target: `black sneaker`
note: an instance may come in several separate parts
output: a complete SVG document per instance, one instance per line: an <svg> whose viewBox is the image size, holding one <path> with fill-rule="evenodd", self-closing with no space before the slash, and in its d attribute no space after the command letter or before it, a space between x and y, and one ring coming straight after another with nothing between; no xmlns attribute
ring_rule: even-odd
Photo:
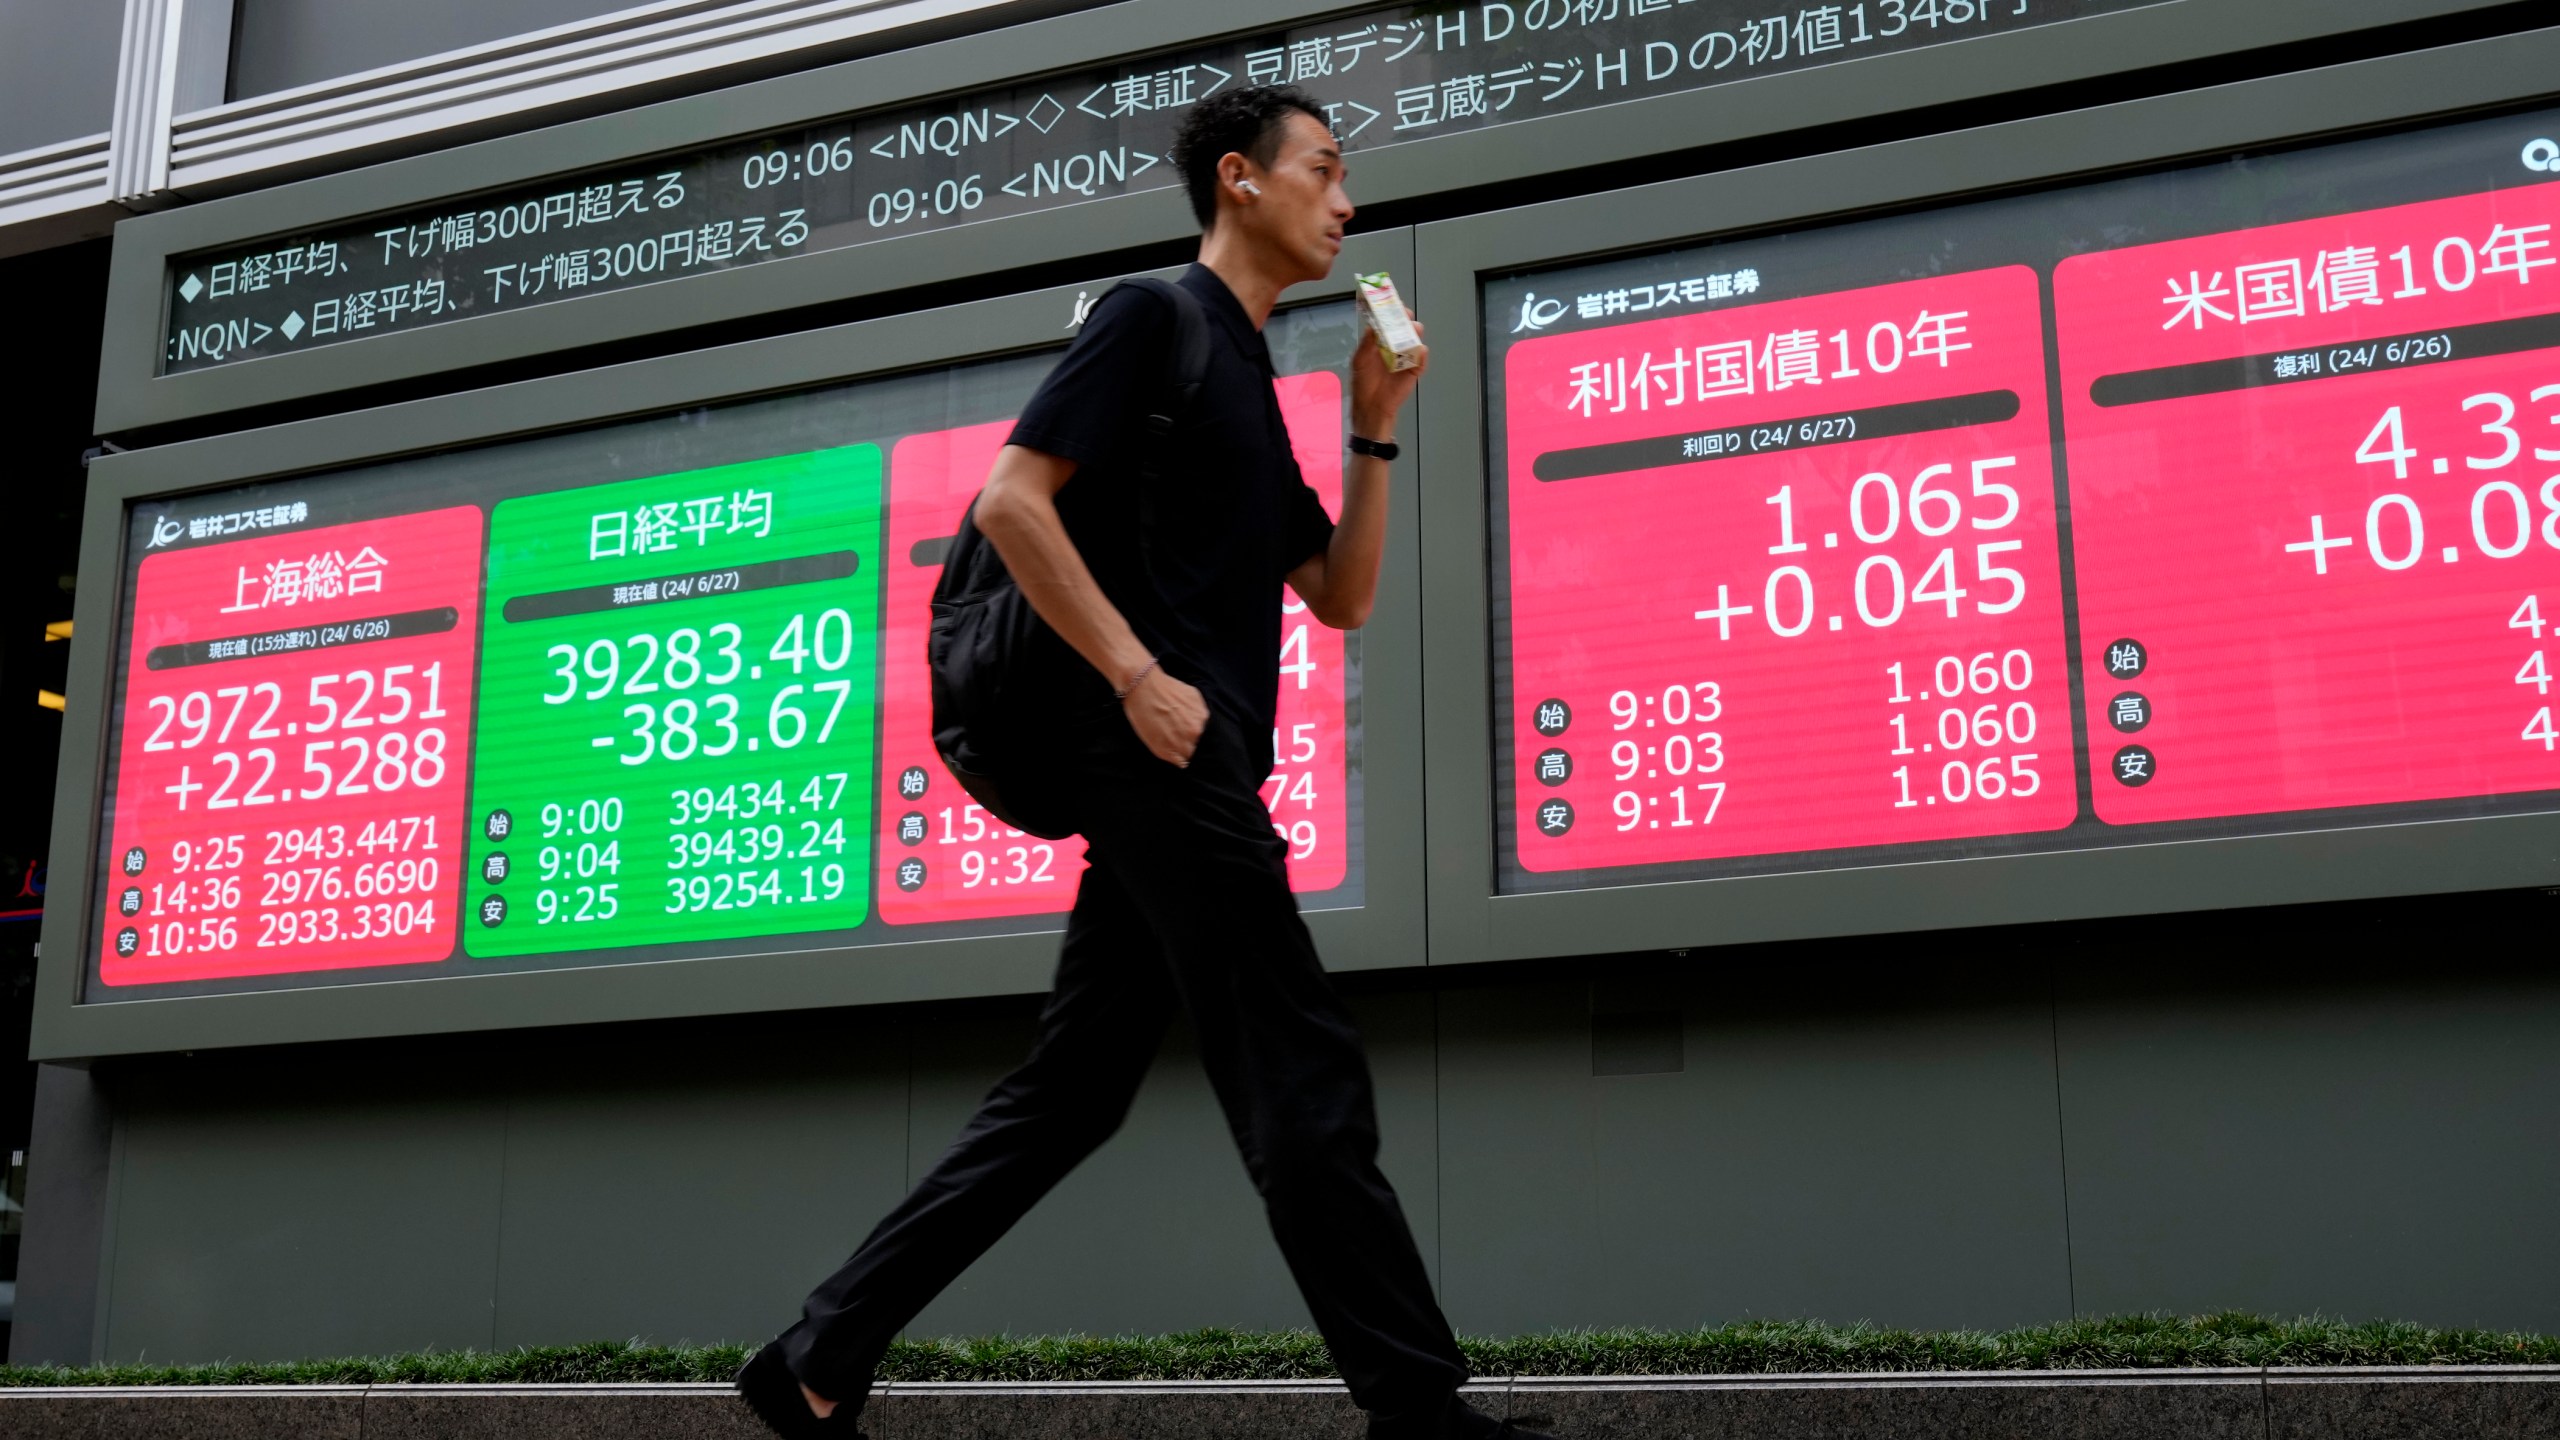
<svg viewBox="0 0 2560 1440"><path fill-rule="evenodd" d="M779 1340L764 1346L742 1367L733 1384L756 1416L782 1440L866 1440L852 1411L842 1407L823 1420L811 1411L798 1381L784 1361Z"/></svg>
<svg viewBox="0 0 2560 1440"><path fill-rule="evenodd" d="M1408 1436L1428 1436L1430 1440L1559 1440L1547 1432L1529 1428L1529 1421L1543 1422L1542 1417L1522 1417L1497 1421L1452 1393L1435 1423L1426 1415L1408 1414L1390 1419L1373 1418L1368 1432L1371 1440L1399 1440Z"/></svg>
<svg viewBox="0 0 2560 1440"><path fill-rule="evenodd" d="M1454 1395L1450 1411L1442 1426L1441 1435L1447 1440L1559 1440L1556 1436L1544 1431L1529 1428L1525 1421L1536 1420L1543 1424L1543 1417L1522 1417L1506 1418L1498 1422Z"/></svg>

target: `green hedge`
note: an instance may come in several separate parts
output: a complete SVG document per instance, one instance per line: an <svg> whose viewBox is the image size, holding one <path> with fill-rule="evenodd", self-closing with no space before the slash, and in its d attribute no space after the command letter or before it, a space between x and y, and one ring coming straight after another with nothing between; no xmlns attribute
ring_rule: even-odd
<svg viewBox="0 0 2560 1440"><path fill-rule="evenodd" d="M1909 1331L1803 1322L1749 1322L1693 1331L1603 1330L1460 1342L1479 1375L1705 1374L2370 1365L2560 1364L2560 1338L2382 1322L2351 1323L2315 1318L2283 1320L2229 1313L2192 1318L2152 1315L2083 1320L2002 1331ZM190 1366L0 1367L0 1385L116 1385L719 1382L729 1379L748 1353L740 1346L679 1348L611 1343L256 1364L224 1363ZM900 1343L891 1349L880 1372L884 1380L1217 1380L1323 1378L1335 1373L1321 1341L1313 1333L1206 1331L1159 1337L987 1338Z"/></svg>

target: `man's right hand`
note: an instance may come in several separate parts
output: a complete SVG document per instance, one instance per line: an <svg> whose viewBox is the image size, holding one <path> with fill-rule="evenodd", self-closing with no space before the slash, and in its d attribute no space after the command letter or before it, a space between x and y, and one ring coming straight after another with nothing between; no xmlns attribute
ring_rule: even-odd
<svg viewBox="0 0 2560 1440"><path fill-rule="evenodd" d="M1150 752L1163 761L1178 767L1188 767L1209 717L1205 702L1198 689L1158 668L1149 671L1122 702L1124 712L1137 735Z"/></svg>
<svg viewBox="0 0 2560 1440"><path fill-rule="evenodd" d="M1151 753L1171 765L1188 766L1208 719L1207 706L1197 689L1157 668L1144 671L1150 653L1094 580L1056 511L1054 498L1076 472L1076 462L1010 443L1000 450L986 485L974 505L975 524L996 549L1034 610L1118 691L1136 675L1122 704L1133 730Z"/></svg>

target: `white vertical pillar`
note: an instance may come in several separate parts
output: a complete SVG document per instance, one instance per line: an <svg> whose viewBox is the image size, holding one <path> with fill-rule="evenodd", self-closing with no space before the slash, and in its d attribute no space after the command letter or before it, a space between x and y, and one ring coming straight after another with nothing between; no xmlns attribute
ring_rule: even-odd
<svg viewBox="0 0 2560 1440"><path fill-rule="evenodd" d="M172 124L178 115L222 103L228 84L233 0L126 0L109 151L108 197L129 209L150 209L168 203Z"/></svg>

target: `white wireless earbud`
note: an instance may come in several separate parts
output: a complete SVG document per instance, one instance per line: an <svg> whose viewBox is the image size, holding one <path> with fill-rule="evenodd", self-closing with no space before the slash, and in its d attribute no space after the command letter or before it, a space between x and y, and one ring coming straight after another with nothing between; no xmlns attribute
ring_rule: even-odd
<svg viewBox="0 0 2560 1440"><path fill-rule="evenodd" d="M1249 179L1241 179L1235 182L1235 188L1245 193L1258 196L1261 192L1257 184Z"/></svg>

